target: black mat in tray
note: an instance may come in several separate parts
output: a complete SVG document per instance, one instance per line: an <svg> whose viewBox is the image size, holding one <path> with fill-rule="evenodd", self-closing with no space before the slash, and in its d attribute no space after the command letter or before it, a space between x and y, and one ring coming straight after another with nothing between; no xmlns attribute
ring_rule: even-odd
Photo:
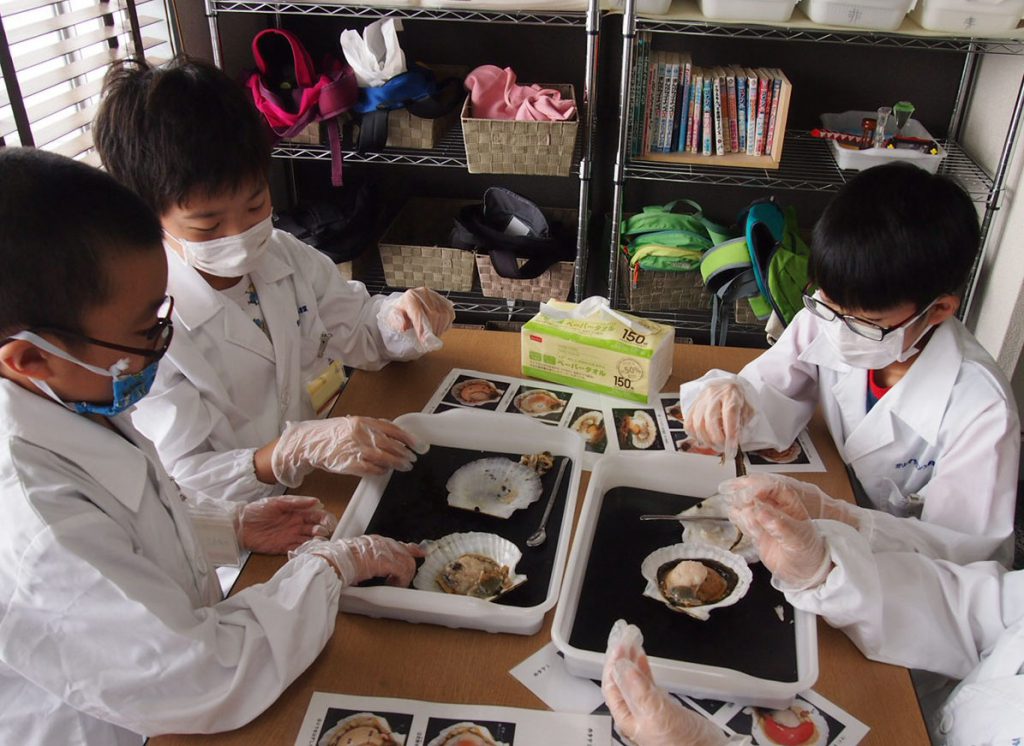
<svg viewBox="0 0 1024 746"><path fill-rule="evenodd" d="M798 677L793 609L770 584L770 573L759 563L750 566L754 577L748 593L736 605L712 610L708 620L701 621L671 610L662 603L643 595L646 583L640 569L645 557L658 548L681 542L681 524L674 521L640 522L641 514L675 514L701 501L696 498L627 487L614 487L604 494L570 639L572 647L604 653L609 631L616 619L623 618L643 631L645 651L651 656L736 670L758 678L782 682L795 682ZM781 622L774 608L782 606L785 619Z"/></svg>
<svg viewBox="0 0 1024 746"><path fill-rule="evenodd" d="M505 519L447 506L447 480L458 468L474 460L496 456L519 460L520 454L462 449L433 445L426 454L419 456L411 471L393 473L364 533L374 533L410 542L439 538L452 533L475 531L497 534L513 542L524 553L515 570L527 576L527 582L495 601L499 604L521 607L531 607L541 604L546 599L557 546L562 526L563 513L570 482L572 463L567 466L546 526L548 540L539 547L529 548L525 541L538 527L563 459L568 457L556 457L554 467L543 476L541 498L527 508L518 510Z"/></svg>

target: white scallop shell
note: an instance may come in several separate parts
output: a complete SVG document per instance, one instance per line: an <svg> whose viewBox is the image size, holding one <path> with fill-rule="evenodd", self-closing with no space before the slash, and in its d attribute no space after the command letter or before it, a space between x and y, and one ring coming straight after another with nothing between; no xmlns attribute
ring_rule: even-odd
<svg viewBox="0 0 1024 746"><path fill-rule="evenodd" d="M453 737L467 731L472 732L480 737L480 743L486 746L508 746L508 744L497 742L487 727L471 722L460 722L446 728L427 744L427 746L447 746Z"/></svg>
<svg viewBox="0 0 1024 746"><path fill-rule="evenodd" d="M318 746L330 746L332 738L348 729L349 725L355 721L373 721L381 733L390 737L389 745L394 744L400 746L405 744L405 735L393 733L387 720L380 716L373 713L364 712L351 715L343 719L323 734L318 742Z"/></svg>
<svg viewBox="0 0 1024 746"><path fill-rule="evenodd" d="M493 383L484 379L474 379L462 380L451 388L451 393L454 398L461 403L467 406L480 406L498 401L501 399L502 394ZM462 398L462 393L465 388L469 386L477 386L483 384L491 390L490 397L484 400L476 401L469 401Z"/></svg>
<svg viewBox="0 0 1024 746"><path fill-rule="evenodd" d="M514 398L513 402L515 407L522 413L532 417L541 417L564 411L567 402L561 399L551 392L543 389L536 389L521 393Z"/></svg>
<svg viewBox="0 0 1024 746"><path fill-rule="evenodd" d="M764 449L750 452L751 454L772 463L781 464L788 464L797 460L803 453L802 445L797 439L788 448L780 450L770 449Z"/></svg>
<svg viewBox="0 0 1024 746"><path fill-rule="evenodd" d="M648 449L654 443L657 436L657 428L653 419L645 412L641 410L636 410L629 418L638 424L641 429L638 433L630 431L630 438L633 445L639 449Z"/></svg>
<svg viewBox="0 0 1024 746"><path fill-rule="evenodd" d="M741 555L749 565L759 561L757 550L751 537L744 535L737 546L733 547L737 537L739 530L733 523L710 522L683 522L682 540L687 543L708 544ZM701 517L728 518L728 502L719 495L713 495L702 502L684 511L681 515Z"/></svg>
<svg viewBox="0 0 1024 746"><path fill-rule="evenodd" d="M657 549L645 558L641 567L641 572L647 581L644 595L660 601L674 611L680 612L701 620L706 620L713 609L729 606L738 602L748 592L752 579L752 573L742 557L714 546L685 543L681 543ZM682 560L690 560L711 559L728 567L737 574L737 583L732 592L718 602L701 606L682 608L669 604L660 590L657 578L657 571L663 565L675 559Z"/></svg>
<svg viewBox="0 0 1024 746"><path fill-rule="evenodd" d="M479 532L452 533L429 543L424 560L412 582L412 587L420 590L444 593L435 580L448 563L466 554L477 554L489 557L501 565L508 567L510 584L503 592L507 592L528 580L526 576L515 572L516 566L523 554L513 542L494 534Z"/></svg>
<svg viewBox="0 0 1024 746"><path fill-rule="evenodd" d="M571 428L582 435L592 445L597 445L605 436L605 431L603 423L604 416L602 412L594 410L585 412L581 415L571 424ZM593 431L588 434L588 430Z"/></svg>
<svg viewBox="0 0 1024 746"><path fill-rule="evenodd" d="M816 708L802 700L798 700L790 707L785 709L794 712L800 720L808 720L814 724L816 731L812 739L801 746L826 746L829 741L829 730L827 722ZM779 710L765 710L758 708L744 708L744 711L750 710L752 722L751 729L751 735L760 746L773 746L778 743L765 733L762 720L762 713L775 715Z"/></svg>
<svg viewBox="0 0 1024 746"><path fill-rule="evenodd" d="M491 457L477 460L464 465L454 472L445 485L448 493L447 504L453 507L479 512L501 518L508 518L517 510L527 507L540 498L542 491L541 479L530 467L503 457Z"/></svg>

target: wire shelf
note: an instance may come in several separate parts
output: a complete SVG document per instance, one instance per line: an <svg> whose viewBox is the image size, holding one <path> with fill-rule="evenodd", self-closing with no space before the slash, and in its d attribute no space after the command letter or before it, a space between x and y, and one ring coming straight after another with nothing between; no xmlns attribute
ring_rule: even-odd
<svg viewBox="0 0 1024 746"><path fill-rule="evenodd" d="M347 149L343 151L344 163L367 163L421 166L467 168L468 164L462 132L461 123L456 123L443 137L437 148L431 149L394 149L386 148L380 153L360 153ZM273 150L273 156L282 159L325 161L331 161L331 154L328 146L296 143L286 141L278 144ZM584 137L578 135L573 156L572 174L578 176L582 155Z"/></svg>
<svg viewBox="0 0 1024 746"><path fill-rule="evenodd" d="M669 16L649 17L636 17L637 31L745 39L838 43L852 45L992 54L1024 55L1024 40L1012 33L1003 38L980 38L960 37L945 33L924 30L910 19L905 19L899 29L889 32L851 28L847 29L820 26L812 22L797 11L792 20L783 25L752 24L740 22L732 23L708 20L701 15L694 2L678 2Z"/></svg>
<svg viewBox="0 0 1024 746"><path fill-rule="evenodd" d="M664 163L638 160L629 161L624 172L627 178L697 184L835 192L858 172L839 169L826 141L811 137L807 132L788 130L780 168L776 170ZM954 141L938 141L948 151L939 171L957 180L974 201L985 202L992 195L993 179Z"/></svg>
<svg viewBox="0 0 1024 746"><path fill-rule="evenodd" d="M387 17L410 20L457 21L463 22L508 23L551 26L581 26L586 24L586 11L512 11L448 8L404 7L390 7L359 5L349 5L319 2L291 2L284 0L209 0L208 4L214 13L224 12L239 13L271 13L291 15L346 17L350 18L377 19Z"/></svg>

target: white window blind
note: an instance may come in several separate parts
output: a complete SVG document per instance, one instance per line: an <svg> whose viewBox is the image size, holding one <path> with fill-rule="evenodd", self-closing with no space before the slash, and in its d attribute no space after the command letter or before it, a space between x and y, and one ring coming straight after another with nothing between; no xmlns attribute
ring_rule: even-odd
<svg viewBox="0 0 1024 746"><path fill-rule="evenodd" d="M109 64L116 59L142 56L151 61L159 61L172 55L165 9L160 0L59 0L0 0L0 145L31 145L95 163L90 127L98 102L103 76Z"/></svg>

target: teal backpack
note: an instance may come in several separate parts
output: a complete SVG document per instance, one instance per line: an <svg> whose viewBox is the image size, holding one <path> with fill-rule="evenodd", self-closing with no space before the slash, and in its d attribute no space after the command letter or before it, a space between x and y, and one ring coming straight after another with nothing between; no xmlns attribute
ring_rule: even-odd
<svg viewBox="0 0 1024 746"><path fill-rule="evenodd" d="M800 236L796 221L795 211L792 207L782 210L773 199L755 201L742 213L739 224L743 226L743 235L722 241L704 253L700 265L702 277L709 292L713 293L712 343L723 344L728 325L728 313L723 311L731 302L746 298L758 319L766 321L774 312L785 327L803 306L802 295L808 284L809 248Z"/></svg>

